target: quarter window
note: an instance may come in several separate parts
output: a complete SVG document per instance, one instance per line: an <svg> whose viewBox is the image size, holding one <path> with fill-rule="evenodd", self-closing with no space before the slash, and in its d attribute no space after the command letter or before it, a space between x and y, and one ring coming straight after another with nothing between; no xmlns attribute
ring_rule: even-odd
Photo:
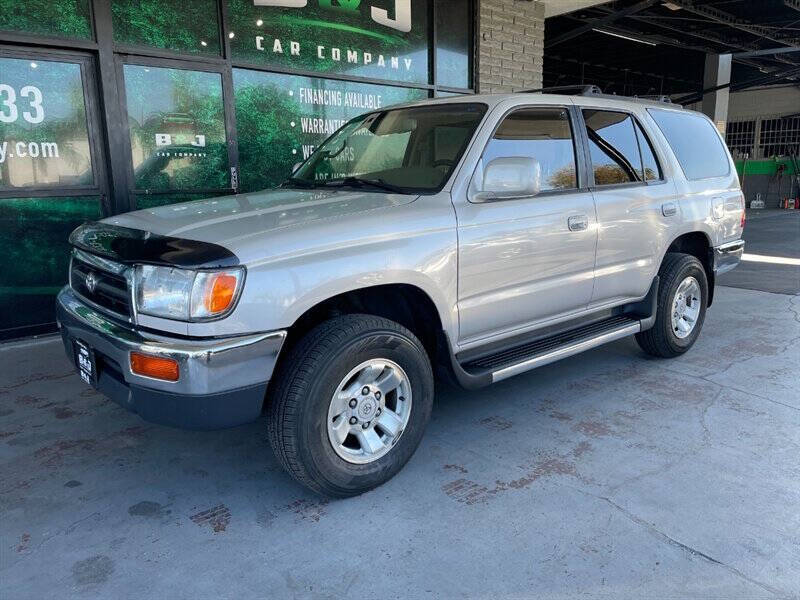
<svg viewBox="0 0 800 600"><path fill-rule="evenodd" d="M724 176L731 172L728 155L717 131L708 119L696 113L671 110L647 109L656 122L670 145L687 179L694 180Z"/></svg>
<svg viewBox="0 0 800 600"><path fill-rule="evenodd" d="M483 158L486 165L495 158L520 156L533 158L539 162L541 169L541 191L577 188L577 173L573 137L568 113L566 109L536 109L519 110L506 117L497 130L487 146Z"/></svg>
<svg viewBox="0 0 800 600"><path fill-rule="evenodd" d="M583 114L589 140L590 152L594 175L595 185L600 186L644 181L642 173L642 162L632 118L628 114L620 112L584 109Z"/></svg>

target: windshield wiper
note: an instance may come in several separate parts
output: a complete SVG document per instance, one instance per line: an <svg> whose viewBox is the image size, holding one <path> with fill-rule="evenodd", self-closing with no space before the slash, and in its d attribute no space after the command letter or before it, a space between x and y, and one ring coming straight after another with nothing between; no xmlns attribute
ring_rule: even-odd
<svg viewBox="0 0 800 600"><path fill-rule="evenodd" d="M315 188L319 186L319 182L294 177L290 177L282 182L279 187L297 187L307 189L311 189Z"/></svg>
<svg viewBox="0 0 800 600"><path fill-rule="evenodd" d="M391 192L403 194L409 194L408 189L388 183L379 178L371 179L350 176L340 179L333 179L322 182L325 185L333 185L351 187L371 187Z"/></svg>

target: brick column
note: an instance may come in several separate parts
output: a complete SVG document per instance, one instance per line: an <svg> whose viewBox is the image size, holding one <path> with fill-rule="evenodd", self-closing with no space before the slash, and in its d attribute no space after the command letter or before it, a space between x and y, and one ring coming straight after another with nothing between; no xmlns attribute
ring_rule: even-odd
<svg viewBox="0 0 800 600"><path fill-rule="evenodd" d="M477 93L501 93L542 87L542 76L545 8L544 3L530 0L478 0L478 17L476 59Z"/></svg>

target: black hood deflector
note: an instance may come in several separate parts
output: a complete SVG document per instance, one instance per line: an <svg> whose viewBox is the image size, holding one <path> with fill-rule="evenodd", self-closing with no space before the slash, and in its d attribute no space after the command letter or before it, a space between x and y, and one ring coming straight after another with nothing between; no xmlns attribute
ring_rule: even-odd
<svg viewBox="0 0 800 600"><path fill-rule="evenodd" d="M229 250L219 245L207 242L171 237L105 223L89 222L75 229L71 234L69 240L74 247L124 264L141 263L192 269L235 267L240 264L238 257Z"/></svg>

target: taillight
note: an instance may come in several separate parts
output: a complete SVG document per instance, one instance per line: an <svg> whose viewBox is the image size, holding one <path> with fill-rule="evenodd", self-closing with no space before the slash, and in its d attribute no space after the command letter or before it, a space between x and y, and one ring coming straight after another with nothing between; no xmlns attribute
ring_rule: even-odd
<svg viewBox="0 0 800 600"><path fill-rule="evenodd" d="M743 229L745 225L746 221L746 201L743 194L740 197L742 210L740 222L740 227Z"/></svg>

